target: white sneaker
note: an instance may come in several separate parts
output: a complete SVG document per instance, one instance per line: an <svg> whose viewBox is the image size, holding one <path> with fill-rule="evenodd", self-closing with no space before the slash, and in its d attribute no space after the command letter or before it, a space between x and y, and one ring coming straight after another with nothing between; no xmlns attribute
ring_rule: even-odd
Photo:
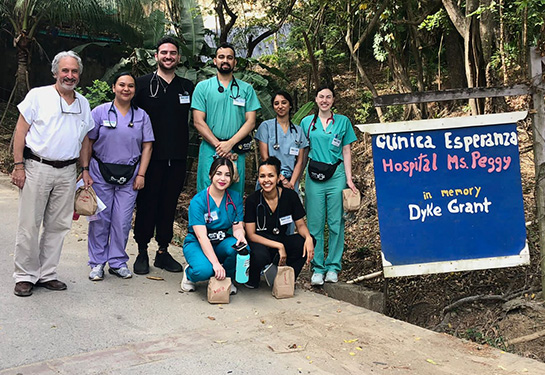
<svg viewBox="0 0 545 375"><path fill-rule="evenodd" d="M186 265L184 269L184 271L181 283L181 287L182 291L188 292L192 292L196 290L196 286L194 282L190 281L187 277L187 269L189 266L190 265Z"/></svg>
<svg viewBox="0 0 545 375"><path fill-rule="evenodd" d="M311 278L311 285L316 286L320 286L324 284L324 275L319 273L314 272Z"/></svg>
<svg viewBox="0 0 545 375"><path fill-rule="evenodd" d="M94 266L91 271L89 275L89 279L93 281L99 281L104 279L104 264L99 264L95 266Z"/></svg>
<svg viewBox="0 0 545 375"><path fill-rule="evenodd" d="M230 293L230 295L234 295L237 294L238 290L236 286L233 284L231 284Z"/></svg>
<svg viewBox="0 0 545 375"><path fill-rule="evenodd" d="M332 271L328 271L326 274L325 278L325 282L332 283L337 283L338 281L338 276L336 272Z"/></svg>
<svg viewBox="0 0 545 375"><path fill-rule="evenodd" d="M132 277L132 273L130 271L127 266L123 266L119 268L114 268L110 267L108 270L110 274L117 276L124 279L128 279Z"/></svg>

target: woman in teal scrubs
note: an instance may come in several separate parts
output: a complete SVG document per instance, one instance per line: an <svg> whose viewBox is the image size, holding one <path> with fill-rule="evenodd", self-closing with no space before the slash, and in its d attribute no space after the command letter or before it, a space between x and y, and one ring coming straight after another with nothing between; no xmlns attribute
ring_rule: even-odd
<svg viewBox="0 0 545 375"><path fill-rule="evenodd" d="M196 194L191 201L188 212L188 233L185 239L183 247L184 256L188 264L185 268L181 285L181 289L188 292L196 290L195 282L207 280L214 275L219 281L229 277L234 281L237 252L233 246L246 242L243 224L243 204L242 197L235 191L227 188L231 185L234 171L232 162L225 158L216 158L210 168L209 177L211 181L210 186ZM235 294L237 289L233 283L231 289L231 294Z"/></svg>
<svg viewBox="0 0 545 375"><path fill-rule="evenodd" d="M322 86L317 90L315 100L318 107L318 113L304 118L300 124L309 141L309 162L319 162L327 164L330 169L334 171L331 177L324 181L316 181L311 178L307 169L305 188L307 219L310 232L316 239L315 253L312 261L313 273L311 280L311 285L321 285L325 282L337 282L341 266L342 255L344 250L344 226L342 196L342 190L348 186L352 191L358 192L352 180L351 144L357 139L350 120L345 116L333 113L331 109L336 97L332 87ZM324 233L326 218L328 226L328 256L324 257Z"/></svg>

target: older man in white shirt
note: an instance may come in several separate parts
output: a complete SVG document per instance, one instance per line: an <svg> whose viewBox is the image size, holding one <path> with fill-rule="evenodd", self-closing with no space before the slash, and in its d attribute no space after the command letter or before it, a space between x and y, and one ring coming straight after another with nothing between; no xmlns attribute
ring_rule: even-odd
<svg viewBox="0 0 545 375"><path fill-rule="evenodd" d="M57 270L64 239L71 226L75 189L76 165L83 142L85 147L89 141L86 135L94 126L88 101L81 95L75 91L83 66L80 58L75 52L70 51L57 54L52 63L52 73L57 82L53 85L40 87L32 89L18 106L20 113L14 137L14 169L11 176L13 184L20 188L18 229L14 256L15 270L13 276L16 282L14 294L18 296L30 296L35 285L52 290L66 290L66 284L57 279ZM86 186L92 184L87 165L83 165L83 176Z"/></svg>

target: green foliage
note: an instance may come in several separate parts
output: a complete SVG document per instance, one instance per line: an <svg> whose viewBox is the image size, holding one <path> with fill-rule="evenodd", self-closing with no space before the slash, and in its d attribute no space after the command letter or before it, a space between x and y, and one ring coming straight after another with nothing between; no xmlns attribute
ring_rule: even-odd
<svg viewBox="0 0 545 375"><path fill-rule="evenodd" d="M357 123L361 124L365 123L371 114L374 109L373 97L370 91L365 91L362 96L361 101L361 107L357 108L354 116Z"/></svg>
<svg viewBox="0 0 545 375"><path fill-rule="evenodd" d="M113 100L113 93L110 85L106 82L96 79L98 80L94 80L92 86L87 86L84 91L80 88L77 88L77 91L85 96L89 102L91 109L103 103Z"/></svg>
<svg viewBox="0 0 545 375"><path fill-rule="evenodd" d="M431 15L427 16L425 19L418 27L421 30L425 30L429 32L436 30L446 30L450 28L451 23L448 17L448 15L444 9L440 9L440 10Z"/></svg>
<svg viewBox="0 0 545 375"><path fill-rule="evenodd" d="M507 350L507 347L504 336L493 337L489 337L484 334L480 331L473 328L469 328L464 331L460 336L468 340L481 344L486 344L493 347L503 350Z"/></svg>
<svg viewBox="0 0 545 375"><path fill-rule="evenodd" d="M384 117L387 122L393 122L402 120L403 115L404 111L404 106L402 105L395 105L391 106L388 106L387 109L384 114Z"/></svg>
<svg viewBox="0 0 545 375"><path fill-rule="evenodd" d="M314 107L315 101L311 101L306 103L302 106L300 108L292 117L292 121L295 125L299 125L303 118L307 116L311 112Z"/></svg>

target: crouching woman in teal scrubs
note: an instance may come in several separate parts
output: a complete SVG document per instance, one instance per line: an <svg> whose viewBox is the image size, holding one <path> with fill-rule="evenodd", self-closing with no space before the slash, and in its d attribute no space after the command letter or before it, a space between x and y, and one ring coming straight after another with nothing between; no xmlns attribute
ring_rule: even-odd
<svg viewBox="0 0 545 375"><path fill-rule="evenodd" d="M181 286L181 290L189 292L196 289L195 282L207 280L214 275L218 280L222 280L229 276L234 283L237 251L232 246L247 243L243 223L243 201L239 193L227 188L232 184L234 176L233 163L227 158L217 158L211 165L209 175L211 182L210 186L195 195L190 203L188 215L189 219L188 232L183 245L184 256L188 264L185 268ZM235 294L238 290L232 283L231 294Z"/></svg>
<svg viewBox="0 0 545 375"><path fill-rule="evenodd" d="M357 139L350 120L345 116L333 113L331 109L334 102L335 95L333 89L324 85L317 90L315 101L318 107L318 113L304 118L300 124L309 141L309 165L305 182L305 188L307 219L309 230L316 240L314 257L312 261L313 273L311 280L311 285L323 285L325 277L325 282L338 282L338 274L341 270L342 255L344 250L344 226L342 196L342 190L348 186L353 192L358 192L352 180L351 144ZM319 166L332 172L331 178L324 180L315 180L311 177L323 178L327 173L311 173L315 162L323 163ZM324 260L324 230L327 216L328 229L328 255Z"/></svg>

